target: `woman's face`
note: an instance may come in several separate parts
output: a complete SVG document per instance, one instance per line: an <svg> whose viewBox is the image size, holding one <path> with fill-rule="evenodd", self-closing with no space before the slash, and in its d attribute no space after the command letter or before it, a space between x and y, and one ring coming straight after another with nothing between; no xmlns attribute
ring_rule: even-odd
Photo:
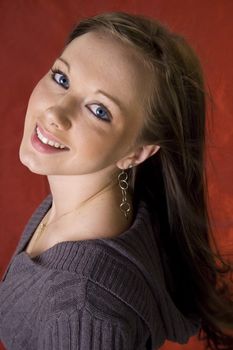
<svg viewBox="0 0 233 350"><path fill-rule="evenodd" d="M135 51L109 36L95 32L89 32L73 40L56 60L50 71L45 74L35 87L30 97L26 114L23 136L19 153L21 162L33 172L46 175L78 175L96 172L110 166L116 167L117 162L128 154L135 139L142 127L144 118L143 101L147 88L148 76ZM46 144L39 140L36 131L37 125L41 136ZM58 149L52 141L56 141L60 144Z"/></svg>

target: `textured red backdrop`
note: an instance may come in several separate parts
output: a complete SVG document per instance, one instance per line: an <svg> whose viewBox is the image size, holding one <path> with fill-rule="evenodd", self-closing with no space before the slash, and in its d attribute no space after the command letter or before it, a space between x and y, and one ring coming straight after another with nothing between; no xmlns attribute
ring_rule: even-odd
<svg viewBox="0 0 233 350"><path fill-rule="evenodd" d="M48 186L46 177L32 173L20 163L18 155L19 144L21 140L25 113L28 99L34 85L50 66L62 47L66 35L73 25L80 17L93 15L101 12L119 10L148 15L158 19L167 24L174 30L183 34L199 54L206 76L206 80L216 103L212 118L211 135L208 139L209 161L207 165L210 191L210 201L217 240L222 251L228 254L232 254L233 248L233 222L232 218L233 200L232 172L233 168L233 130L232 126L233 106L233 71L232 67L233 57L233 27L232 23L233 1L229 0L162 0L142 1L116 0L112 2L96 0L89 1L67 0L60 1L52 0L48 1L36 0L19 0L11 2L7 0L0 0L0 42L1 46L0 65L1 88L0 98L1 132L0 154L1 164L0 179L1 183L0 202L1 227L0 232L0 274L1 276L15 248L24 227L29 217L48 192ZM164 350L177 349L202 350L204 345L197 341L196 337L192 337L187 345L173 344L167 341L162 348Z"/></svg>

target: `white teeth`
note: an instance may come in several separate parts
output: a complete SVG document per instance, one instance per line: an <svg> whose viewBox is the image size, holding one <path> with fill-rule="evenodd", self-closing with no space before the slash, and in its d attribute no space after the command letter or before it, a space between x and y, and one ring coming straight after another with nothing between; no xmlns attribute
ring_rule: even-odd
<svg viewBox="0 0 233 350"><path fill-rule="evenodd" d="M45 144L49 144L49 145L54 147L56 148L60 148L62 149L66 147L66 146L50 140L43 136L39 130L37 126L36 131L37 135L40 140Z"/></svg>
<svg viewBox="0 0 233 350"><path fill-rule="evenodd" d="M53 146L53 142L52 141L48 141L48 144L52 146Z"/></svg>

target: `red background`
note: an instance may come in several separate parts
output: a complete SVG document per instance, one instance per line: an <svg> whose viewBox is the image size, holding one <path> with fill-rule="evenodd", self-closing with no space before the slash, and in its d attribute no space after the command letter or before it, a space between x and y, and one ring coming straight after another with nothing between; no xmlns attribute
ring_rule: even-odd
<svg viewBox="0 0 233 350"><path fill-rule="evenodd" d="M0 0L0 41L1 45L0 66L0 98L1 132L0 155L1 162L0 181L1 185L0 200L0 217L1 221L0 238L0 274L1 276L15 248L24 227L31 214L49 191L46 177L32 173L19 162L18 152L23 130L24 118L28 99L35 84L48 69L55 58L60 52L67 34L73 25L80 17L84 17L107 11L119 10L148 15L158 19L166 24L172 29L184 35L199 55L204 69L207 83L211 90L215 103L210 131L212 135L208 137L208 162L207 166L210 195L210 205L212 212L215 235L220 248L225 254L232 254L233 246L233 222L232 218L233 200L232 172L233 164L233 130L232 126L233 110L233 100L232 96L233 86L233 27L232 23L233 1L229 0L160 0L146 1L112 0L110 4L106 1L43 0L18 0L14 1ZM192 337L187 345L174 344L167 341L162 348L164 350L177 349L202 350L204 345L197 341L196 337Z"/></svg>

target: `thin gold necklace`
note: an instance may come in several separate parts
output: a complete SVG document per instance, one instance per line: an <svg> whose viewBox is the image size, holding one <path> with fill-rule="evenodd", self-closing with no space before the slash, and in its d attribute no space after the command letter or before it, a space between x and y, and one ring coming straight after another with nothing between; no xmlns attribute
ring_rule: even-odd
<svg viewBox="0 0 233 350"><path fill-rule="evenodd" d="M60 220L63 216L67 215L72 212L78 209L79 208L76 208L72 210L63 214L60 216L54 221L49 223L49 224L47 223L48 221L46 223L42 222L39 225L37 229L37 233L36 237L35 242L41 237L45 229L50 225L55 223ZM48 211L46 215L47 217L48 213ZM45 217L44 217L42 221L43 221Z"/></svg>
<svg viewBox="0 0 233 350"><path fill-rule="evenodd" d="M40 238L46 228L50 225L55 223L60 220L63 216L67 215L79 209L85 204L92 199L93 199L101 193L103 193L109 189L107 188L111 188L110 187L114 186L114 183L110 183L109 185L98 192L90 197L82 203L82 205L73 209L72 210L65 213L58 217L58 219L48 224L48 220L46 223L42 222L39 225L36 231L37 231L35 242ZM44 218L48 215L48 211L46 215L42 220L43 222Z"/></svg>

